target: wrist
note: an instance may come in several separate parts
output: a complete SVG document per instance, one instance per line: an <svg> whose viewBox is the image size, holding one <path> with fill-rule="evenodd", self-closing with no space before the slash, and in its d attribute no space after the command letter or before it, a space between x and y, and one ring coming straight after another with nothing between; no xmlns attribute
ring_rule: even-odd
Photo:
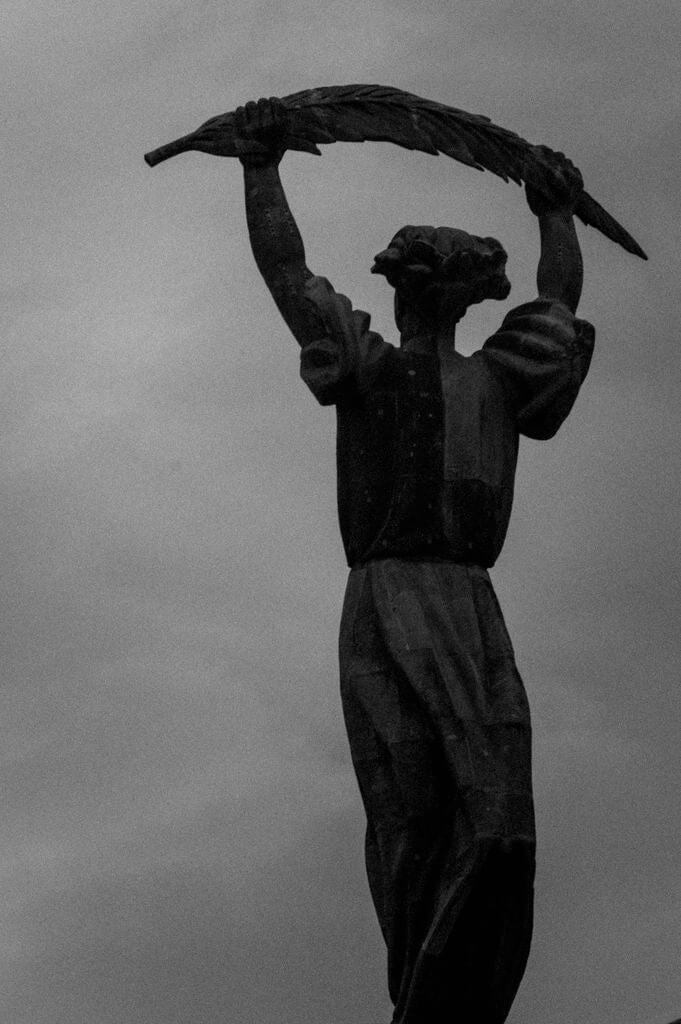
<svg viewBox="0 0 681 1024"><path fill-rule="evenodd" d="M528 205L532 213L539 218L548 217L554 217L566 219L572 217L576 202L564 197L552 197L528 185L526 185L526 196Z"/></svg>
<svg viewBox="0 0 681 1024"><path fill-rule="evenodd" d="M260 192L264 191L279 190L282 188L281 181L277 164L273 163L254 164L246 163L242 161L245 187L247 194L251 193L254 189Z"/></svg>
<svg viewBox="0 0 681 1024"><path fill-rule="evenodd" d="M238 158L243 167L248 170L263 170L272 169L276 170L283 156L283 153L273 153L269 152L265 153L253 152L240 154Z"/></svg>
<svg viewBox="0 0 681 1024"><path fill-rule="evenodd" d="M536 214L540 221L550 222L550 221L568 224L573 220L574 212L572 206L558 206L554 207L547 207Z"/></svg>

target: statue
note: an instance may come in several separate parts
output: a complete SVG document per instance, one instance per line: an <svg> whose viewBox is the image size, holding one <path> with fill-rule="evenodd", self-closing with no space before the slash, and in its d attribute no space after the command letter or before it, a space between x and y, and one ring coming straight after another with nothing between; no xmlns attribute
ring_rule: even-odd
<svg viewBox="0 0 681 1024"><path fill-rule="evenodd" d="M575 316L582 286L582 261L572 215L576 211L631 251L644 256L636 242L585 193L580 173L564 155L502 135L516 180L524 180L530 210L538 218L541 246L537 277L538 297L513 309L479 351L465 358L455 350L456 325L472 304L509 295L505 251L498 241L449 227L405 226L396 233L371 267L394 288L399 348L372 332L369 317L307 268L303 244L277 172L285 150L345 137L319 118L301 127L282 100L254 102L208 124L202 148L200 131L147 157L149 163L191 147L239 157L244 168L247 223L256 263L286 323L301 346L301 376L321 405L336 405L338 432L338 498L340 526L350 571L342 617L339 648L342 702L353 762L367 816L366 861L370 890L387 949L389 991L394 1007L393 1024L503 1024L524 973L532 931L535 836L531 782L531 740L528 702L488 571L502 549L511 511L519 435L550 439L568 415L589 367L594 341L593 326ZM448 154L475 164L482 151L488 168L507 173L479 121L468 124L472 149L452 130ZM399 141L400 123L388 119L381 137ZM354 139L381 134L365 124L356 129Z"/></svg>

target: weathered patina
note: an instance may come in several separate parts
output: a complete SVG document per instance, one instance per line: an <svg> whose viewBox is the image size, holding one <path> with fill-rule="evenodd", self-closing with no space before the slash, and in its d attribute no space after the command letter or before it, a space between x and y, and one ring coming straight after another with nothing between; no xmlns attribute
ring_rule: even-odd
<svg viewBox="0 0 681 1024"><path fill-rule="evenodd" d="M341 530L350 570L340 632L341 693L351 752L367 816L366 859L370 888L388 952L388 979L395 1024L503 1024L523 974L531 940L535 844L531 778L531 736L527 698L488 571L501 551L510 516L519 437L551 438L569 412L588 369L594 329L575 315L582 287L582 264L572 214L584 191L580 174L566 158L542 147L535 154L544 174L541 190L527 186L528 203L539 222L541 244L537 298L512 310L479 351L467 359L455 351L455 326L473 302L507 297L506 254L498 242L449 228L406 226L376 258L374 267L394 288L399 347L372 332L368 316L307 268L302 240L284 195L277 168L290 138L290 113L276 100L263 100L238 109L230 122L231 141L244 166L247 222L255 260L278 307L301 347L301 375L321 405L335 405L338 425L338 497Z"/></svg>
<svg viewBox="0 0 681 1024"><path fill-rule="evenodd" d="M256 262L283 316L301 347L301 375L322 405L335 405L338 427L338 499L341 530L350 569L340 633L341 693L351 752L367 816L366 857L369 884L388 953L388 980L396 1024L503 1024L524 971L531 940L535 846L531 777L531 738L528 702L488 572L501 550L510 516L519 437L551 438L569 412L589 366L594 329L574 316L582 288L582 264L572 211L584 191L580 174L564 156L541 149L546 174L541 192L527 187L528 202L539 221L541 243L537 298L512 310L492 337L470 358L455 352L455 326L472 303L507 296L506 254L499 242L449 228L406 226L376 258L373 269L394 286L398 347L371 330L369 317L307 268L303 244L284 194L277 166L283 154L289 115L277 101L263 100L235 112L235 131L242 144L248 229Z"/></svg>

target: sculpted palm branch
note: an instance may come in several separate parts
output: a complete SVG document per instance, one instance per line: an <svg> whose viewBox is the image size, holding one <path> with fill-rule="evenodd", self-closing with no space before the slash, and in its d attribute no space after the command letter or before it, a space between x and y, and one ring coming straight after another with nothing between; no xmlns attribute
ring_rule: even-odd
<svg viewBox="0 0 681 1024"><path fill-rule="evenodd" d="M488 170L507 181L529 184L540 193L547 190L545 165L537 148L516 134L495 124L487 117L467 112L396 89L377 85L349 85L309 89L283 97L281 101L290 113L289 129L281 142L286 148L321 155L317 145L338 142L387 141L406 148L436 155L441 153L479 170ZM207 120L194 132L146 154L144 159L151 167L178 153L195 150L221 156L238 156L240 151L234 111ZM582 222L597 229L631 253L645 259L646 255L636 240L584 190L574 210Z"/></svg>

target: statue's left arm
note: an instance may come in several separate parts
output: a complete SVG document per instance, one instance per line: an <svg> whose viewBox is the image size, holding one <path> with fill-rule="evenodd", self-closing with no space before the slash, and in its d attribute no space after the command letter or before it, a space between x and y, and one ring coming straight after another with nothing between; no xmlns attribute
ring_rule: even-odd
<svg viewBox="0 0 681 1024"><path fill-rule="evenodd" d="M538 297L560 301L575 313L580 299L583 280L583 263L573 217L574 208L583 190L583 181L580 173L567 158L544 147L536 147L541 150L543 161L551 171L547 179L547 190L540 193L528 185L526 191L530 209L538 217L541 243L541 251L537 274Z"/></svg>
<svg viewBox="0 0 681 1024"><path fill-rule="evenodd" d="M492 371L500 377L514 411L520 433L536 439L545 439L553 436L570 411L587 373L594 345L594 331L591 324L574 316L581 295L583 275L582 259L573 220L573 210L582 188L581 174L566 158L542 147L539 156L545 172L541 193L527 185L528 204L539 220L541 251L537 274L538 298L509 312L500 328L484 345L483 353Z"/></svg>

